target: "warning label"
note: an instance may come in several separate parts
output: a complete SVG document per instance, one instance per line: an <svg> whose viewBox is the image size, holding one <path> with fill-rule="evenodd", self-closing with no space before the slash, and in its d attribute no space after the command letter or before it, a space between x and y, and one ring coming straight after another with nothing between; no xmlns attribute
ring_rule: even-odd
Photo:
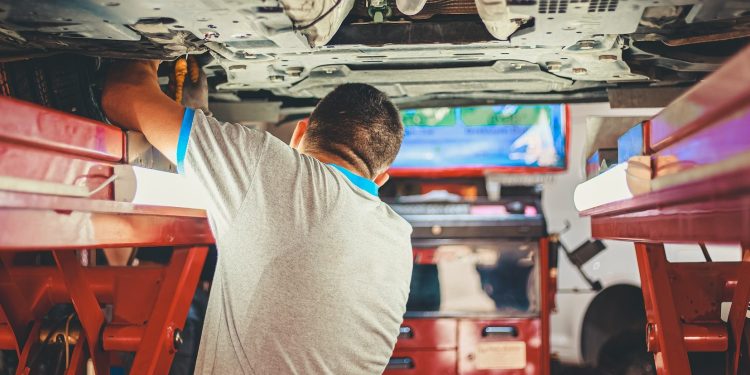
<svg viewBox="0 0 750 375"><path fill-rule="evenodd" d="M522 369L526 367L526 346L524 342L513 341L507 342L499 342L479 343L477 347L476 358L476 369Z"/></svg>

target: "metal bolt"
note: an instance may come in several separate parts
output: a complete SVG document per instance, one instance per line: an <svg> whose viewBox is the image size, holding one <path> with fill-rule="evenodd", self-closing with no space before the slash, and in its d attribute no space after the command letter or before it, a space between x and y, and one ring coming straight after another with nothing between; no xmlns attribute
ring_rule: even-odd
<svg viewBox="0 0 750 375"><path fill-rule="evenodd" d="M588 50L593 49L596 45L596 41L592 40L582 40L577 43L579 49L584 50Z"/></svg>
<svg viewBox="0 0 750 375"><path fill-rule="evenodd" d="M550 71L555 72L560 71L562 66L562 63L558 61L548 61L550 62L546 62L547 69Z"/></svg>
<svg viewBox="0 0 750 375"><path fill-rule="evenodd" d="M175 349L175 350L179 351L180 347L184 344L184 340L181 334L181 330L175 328L173 340L174 339L173 345Z"/></svg>
<svg viewBox="0 0 750 375"><path fill-rule="evenodd" d="M646 328L646 336L647 352L655 353L659 351L659 344L656 338L657 332L658 327L653 323L648 322Z"/></svg>
<svg viewBox="0 0 750 375"><path fill-rule="evenodd" d="M204 41L208 41L214 38L217 38L221 35L217 32L213 31L204 34Z"/></svg>
<svg viewBox="0 0 750 375"><path fill-rule="evenodd" d="M573 68L573 73L577 75L585 75L587 74L587 70L584 68Z"/></svg>
<svg viewBox="0 0 750 375"><path fill-rule="evenodd" d="M287 67L285 70L286 74L287 74L293 77L300 77L304 69L303 67L299 67L295 66L293 67Z"/></svg>
<svg viewBox="0 0 750 375"><path fill-rule="evenodd" d="M328 74L332 74L337 70L334 68L330 67L327 67L323 68L323 71Z"/></svg>
<svg viewBox="0 0 750 375"><path fill-rule="evenodd" d="M600 61L611 62L617 61L618 59L619 58L615 55L600 55L599 58Z"/></svg>
<svg viewBox="0 0 750 375"><path fill-rule="evenodd" d="M436 236L440 235L443 231L442 227L438 225L433 225L431 229L431 233Z"/></svg>

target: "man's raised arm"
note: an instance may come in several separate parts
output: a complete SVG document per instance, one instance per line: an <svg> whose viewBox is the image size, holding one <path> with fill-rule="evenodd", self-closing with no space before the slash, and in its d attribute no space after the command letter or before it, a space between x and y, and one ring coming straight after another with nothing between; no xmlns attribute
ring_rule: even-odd
<svg viewBox="0 0 750 375"><path fill-rule="evenodd" d="M102 97L102 106L106 116L114 123L125 128L142 132L153 146L173 162L176 162L176 150L185 109L161 91L158 82L157 71L160 61L120 61L111 66L107 76Z"/></svg>

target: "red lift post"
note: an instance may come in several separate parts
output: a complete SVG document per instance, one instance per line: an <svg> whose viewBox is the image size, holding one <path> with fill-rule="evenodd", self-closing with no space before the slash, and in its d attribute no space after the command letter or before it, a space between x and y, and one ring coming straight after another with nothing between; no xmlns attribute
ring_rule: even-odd
<svg viewBox="0 0 750 375"><path fill-rule="evenodd" d="M87 358L91 358L97 373L108 374L116 352L134 352L131 374L166 374L181 341L180 336L208 249L213 239L203 211L183 208L141 206L113 200L113 167L125 161L126 139L124 133L116 127L5 97L0 97L0 228L0 349L17 351L19 358L18 374L28 374L28 362L40 348L44 317L53 305L72 303L80 324L80 332L70 333L71 361L65 374L85 374ZM108 267L82 264L82 258L90 248L173 246L171 260L165 266ZM54 266L29 266L16 260L26 253L45 251L53 254ZM103 306L111 306L111 318L104 317Z"/></svg>
<svg viewBox="0 0 750 375"><path fill-rule="evenodd" d="M721 352L726 354L726 374L747 374L750 370L750 329L746 329L748 306L750 299L750 126L750 49L745 49L716 72L674 102L646 124L643 145L644 154L650 156L652 171L652 192L586 210L582 215L591 217L592 233L595 238L634 241L648 321L647 329L648 348L655 356L658 374L691 374L690 352ZM741 262L670 263L666 258L663 243L716 243L741 244ZM720 318L722 302L731 302L727 323Z"/></svg>

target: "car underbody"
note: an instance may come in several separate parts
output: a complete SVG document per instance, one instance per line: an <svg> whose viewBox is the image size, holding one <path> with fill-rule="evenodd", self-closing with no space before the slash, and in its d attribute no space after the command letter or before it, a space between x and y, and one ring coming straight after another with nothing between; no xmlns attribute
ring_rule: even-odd
<svg viewBox="0 0 750 375"><path fill-rule="evenodd" d="M380 88L402 106L450 102L543 102L604 101L621 90L685 88L717 68L730 55L746 44L750 32L750 1L647 0L343 0L251 0L154 1L134 0L17 1L1 0L0 5L0 58L9 61L64 52L111 58L174 59L187 54L199 55L211 82L213 100L273 100L304 108L343 82L365 82Z"/></svg>

